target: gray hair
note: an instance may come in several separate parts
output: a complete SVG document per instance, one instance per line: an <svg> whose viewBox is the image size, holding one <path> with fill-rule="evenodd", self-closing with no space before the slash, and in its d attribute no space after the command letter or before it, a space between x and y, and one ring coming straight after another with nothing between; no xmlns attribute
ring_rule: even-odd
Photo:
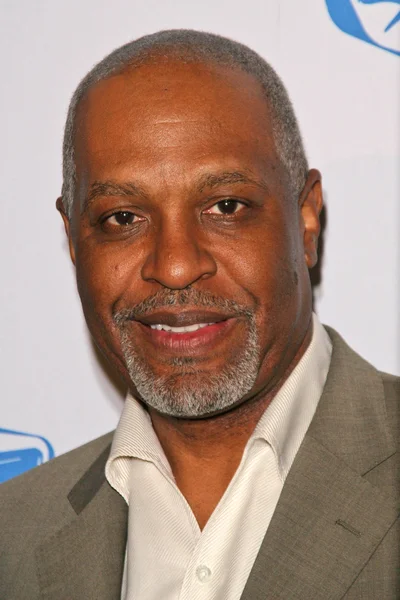
<svg viewBox="0 0 400 600"><path fill-rule="evenodd" d="M181 29L163 31L142 37L118 48L108 55L89 72L80 83L74 93L69 106L64 135L63 148L63 185L62 194L65 211L71 216L76 184L76 169L74 153L75 122L78 105L90 88L98 82L122 71L126 68L164 57L170 57L185 62L199 62L219 65L239 69L252 76L260 83L271 110L273 135L278 156L287 174L293 193L299 195L304 186L308 170L308 164L297 120L290 99L282 82L272 67L254 51L242 44L218 35L198 31Z"/></svg>

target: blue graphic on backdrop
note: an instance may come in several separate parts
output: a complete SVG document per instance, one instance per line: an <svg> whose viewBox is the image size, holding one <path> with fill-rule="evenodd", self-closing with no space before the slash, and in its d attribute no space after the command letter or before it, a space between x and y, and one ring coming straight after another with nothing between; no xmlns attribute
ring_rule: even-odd
<svg viewBox="0 0 400 600"><path fill-rule="evenodd" d="M399 11L400 0L325 0L328 10L330 16L339 29L348 34L384 50L400 56L400 9Z"/></svg>
<svg viewBox="0 0 400 600"><path fill-rule="evenodd" d="M0 428L0 483L1 483L49 460L55 456L54 450L51 445L45 438L31 434L4 429Z"/></svg>

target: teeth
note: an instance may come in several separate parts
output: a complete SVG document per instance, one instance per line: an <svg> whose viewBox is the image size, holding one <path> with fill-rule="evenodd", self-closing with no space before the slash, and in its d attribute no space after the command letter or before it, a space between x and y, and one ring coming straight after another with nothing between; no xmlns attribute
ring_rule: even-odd
<svg viewBox="0 0 400 600"><path fill-rule="evenodd" d="M198 324L194 324L189 326L181 327L171 327L165 324L160 324L150 325L151 329L162 331L160 330L169 331L175 333L193 332L213 324L214 323L202 323Z"/></svg>

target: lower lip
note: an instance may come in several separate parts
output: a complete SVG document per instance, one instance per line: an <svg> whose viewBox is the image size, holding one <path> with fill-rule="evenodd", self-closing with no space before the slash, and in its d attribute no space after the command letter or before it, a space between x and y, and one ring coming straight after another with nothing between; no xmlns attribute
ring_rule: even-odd
<svg viewBox="0 0 400 600"><path fill-rule="evenodd" d="M201 349L206 346L210 346L219 340L219 338L230 331L235 323L236 319L231 318L199 329L192 332L177 333L169 331L153 329L151 327L141 324L141 328L144 332L147 338L154 344L172 350L189 352L191 350Z"/></svg>

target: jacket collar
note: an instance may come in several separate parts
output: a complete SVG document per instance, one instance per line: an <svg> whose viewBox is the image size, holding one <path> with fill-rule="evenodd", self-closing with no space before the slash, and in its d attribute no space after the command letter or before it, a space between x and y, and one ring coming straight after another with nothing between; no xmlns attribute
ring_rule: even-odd
<svg viewBox="0 0 400 600"><path fill-rule="evenodd" d="M265 598L307 600L311 598L327 598L334 600L342 598L398 516L399 510L396 500L384 494L363 476L396 452L388 425L382 380L380 374L347 346L336 332L327 329L334 345L329 374L315 415L290 471L274 514L242 596L242 600L265 600Z"/></svg>
<svg viewBox="0 0 400 600"><path fill-rule="evenodd" d="M84 598L96 598L96 600L119 600L120 596L127 531L127 504L109 485L104 476L105 463L110 450L108 446L71 490L68 497L75 514L72 520L39 548L36 555L39 581L43 600L80 600Z"/></svg>

